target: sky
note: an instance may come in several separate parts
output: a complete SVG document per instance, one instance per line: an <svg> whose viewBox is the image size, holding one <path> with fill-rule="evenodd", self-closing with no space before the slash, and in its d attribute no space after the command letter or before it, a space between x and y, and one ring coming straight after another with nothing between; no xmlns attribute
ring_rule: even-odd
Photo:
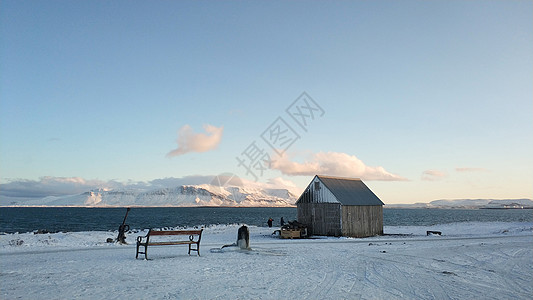
<svg viewBox="0 0 533 300"><path fill-rule="evenodd" d="M161 182L198 184L218 174L230 174L247 181L304 189L315 174L360 178L387 204L425 202L439 199L496 198L533 198L533 1L178 1L4 1L0 1L0 194L32 195L36 189L58 195L100 185L150 185Z"/></svg>

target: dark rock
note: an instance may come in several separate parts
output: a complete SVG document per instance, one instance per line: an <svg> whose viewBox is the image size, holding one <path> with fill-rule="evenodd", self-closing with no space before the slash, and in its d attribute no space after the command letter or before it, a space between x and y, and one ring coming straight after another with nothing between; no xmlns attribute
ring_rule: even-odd
<svg viewBox="0 0 533 300"><path fill-rule="evenodd" d="M7 243L11 246L19 246L23 245L24 241L19 239L15 239L8 242L10 243Z"/></svg>

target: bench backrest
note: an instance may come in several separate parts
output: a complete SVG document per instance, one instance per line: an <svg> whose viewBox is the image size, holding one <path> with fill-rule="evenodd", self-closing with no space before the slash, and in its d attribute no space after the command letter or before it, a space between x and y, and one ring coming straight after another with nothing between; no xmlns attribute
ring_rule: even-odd
<svg viewBox="0 0 533 300"><path fill-rule="evenodd" d="M193 230L173 231L168 231L150 230L148 235L153 236L172 235L201 235L203 229L201 230Z"/></svg>

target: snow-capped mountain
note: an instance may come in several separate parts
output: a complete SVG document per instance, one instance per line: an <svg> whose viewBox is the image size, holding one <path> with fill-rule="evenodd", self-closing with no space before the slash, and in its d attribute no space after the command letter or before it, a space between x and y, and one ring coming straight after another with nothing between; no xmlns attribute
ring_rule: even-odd
<svg viewBox="0 0 533 300"><path fill-rule="evenodd" d="M150 206L154 207L165 206L180 206L184 207L197 206L232 206L255 207L280 207L293 206L298 197L285 189L266 189L237 186L219 186L204 184L202 185L185 185L172 188L162 188L146 190L114 190L96 189L81 194L61 196L52 196L36 199L10 199L9 203L3 202L2 206L83 206L87 207L140 206Z"/></svg>

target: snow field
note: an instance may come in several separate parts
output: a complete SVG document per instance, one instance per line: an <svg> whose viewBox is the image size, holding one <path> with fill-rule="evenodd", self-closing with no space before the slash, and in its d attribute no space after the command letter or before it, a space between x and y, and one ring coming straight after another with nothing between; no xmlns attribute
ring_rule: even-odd
<svg viewBox="0 0 533 300"><path fill-rule="evenodd" d="M220 252L221 245L234 243L239 225L213 226L205 228L200 249L202 256L187 255L187 246L149 247L148 252L149 260L135 259L135 237L145 232L127 234L129 245L107 244L104 240L116 237L116 232L90 232L39 234L32 233L0 235L0 299L7 299L196 299L466 299L530 299L533 294L533 239L531 223L487 223L467 224L461 223L448 226L385 228L385 233L412 234L407 236L387 236L363 239L327 238L300 240L280 240L270 235L275 228L250 227L252 251L225 248ZM442 236L425 236L425 230L438 230L444 228Z"/></svg>

